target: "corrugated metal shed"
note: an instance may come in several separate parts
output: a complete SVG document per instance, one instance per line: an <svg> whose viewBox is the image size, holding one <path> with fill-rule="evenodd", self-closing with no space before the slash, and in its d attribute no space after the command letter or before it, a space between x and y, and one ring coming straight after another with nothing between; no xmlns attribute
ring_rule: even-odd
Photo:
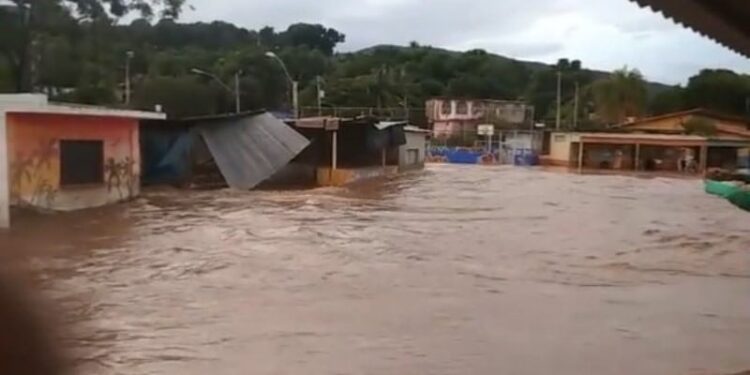
<svg viewBox="0 0 750 375"><path fill-rule="evenodd" d="M238 189L251 189L275 173L291 161L294 157L305 149L310 143L307 139L269 113L265 113L251 116L239 116L213 119L198 125L198 130L203 137L216 163L229 186Z"/></svg>

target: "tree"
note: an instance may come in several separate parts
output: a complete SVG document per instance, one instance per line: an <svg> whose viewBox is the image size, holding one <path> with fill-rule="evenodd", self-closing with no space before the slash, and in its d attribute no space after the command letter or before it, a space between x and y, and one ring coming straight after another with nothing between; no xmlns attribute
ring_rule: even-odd
<svg viewBox="0 0 750 375"><path fill-rule="evenodd" d="M658 93L648 102L648 112L653 115L658 115L690 109L685 100L685 89L679 86L669 88Z"/></svg>
<svg viewBox="0 0 750 375"><path fill-rule="evenodd" d="M715 123L709 119L701 117L693 116L683 124L683 128L684 128L687 134L703 136L707 136L708 137L716 135L717 131L717 127Z"/></svg>
<svg viewBox="0 0 750 375"><path fill-rule="evenodd" d="M645 82L641 74L638 70L631 70L625 68L616 71L608 78L599 80L594 83L592 88L597 115L600 120L606 124L610 125L624 122L628 117L639 116L644 113L647 96L647 90Z"/></svg>
<svg viewBox="0 0 750 375"><path fill-rule="evenodd" d="M336 45L345 41L345 35L334 29L327 28L319 24L314 24L298 23L289 26L286 31L279 35L279 38L284 45L291 46L304 46L312 49L316 49L321 51L327 55L331 56Z"/></svg>
<svg viewBox="0 0 750 375"><path fill-rule="evenodd" d="M136 108L153 111L156 105L160 105L170 117L181 117L211 114L219 112L222 105L227 106L227 101L219 98L226 97L222 88L201 83L197 77L185 76L181 77L166 77L148 78L135 87L133 101Z"/></svg>
<svg viewBox="0 0 750 375"><path fill-rule="evenodd" d="M701 71L699 74L690 78L685 91L685 101L691 107L700 107L731 114L744 115L748 114L746 109L750 99L750 77L741 75L729 70L710 70L706 69Z"/></svg>
<svg viewBox="0 0 750 375"><path fill-rule="evenodd" d="M108 22L115 18L123 16L132 10L138 12L145 17L151 17L157 13L166 18L177 18L185 0L10 0L10 5L0 8L0 24L7 25L0 38L0 53L5 56L13 76L16 91L31 91L33 85L30 68L35 57L35 47L39 47L44 35L51 35L61 27L82 22Z"/></svg>
<svg viewBox="0 0 750 375"><path fill-rule="evenodd" d="M537 117L541 119L552 121L556 115L557 85L558 73L561 74L562 103L569 103L571 108L569 111L571 115L566 117L563 113L563 120L570 120L572 117L573 109L573 102L575 98L575 89L576 83L582 90L594 81L594 75L591 71L583 70L581 60L571 60L564 58L559 60L555 66L535 71L530 78L525 80L527 82L526 89L524 96L535 108ZM579 110L583 111L583 106L579 106ZM572 120L567 122L572 124Z"/></svg>

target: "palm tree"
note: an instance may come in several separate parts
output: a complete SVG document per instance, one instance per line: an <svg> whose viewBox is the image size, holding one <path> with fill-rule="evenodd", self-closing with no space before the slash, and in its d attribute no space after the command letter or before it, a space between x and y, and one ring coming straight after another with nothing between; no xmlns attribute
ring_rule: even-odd
<svg viewBox="0 0 750 375"><path fill-rule="evenodd" d="M613 72L608 78L597 81L593 85L593 92L596 111L599 119L609 125L622 123L629 117L636 117L642 115L645 109L647 97L647 91L646 84L640 72L634 69L630 71L627 67Z"/></svg>

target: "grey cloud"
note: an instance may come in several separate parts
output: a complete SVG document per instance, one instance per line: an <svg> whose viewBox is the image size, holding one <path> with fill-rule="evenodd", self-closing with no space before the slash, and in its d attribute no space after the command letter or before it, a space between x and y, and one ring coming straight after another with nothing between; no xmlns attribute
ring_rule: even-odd
<svg viewBox="0 0 750 375"><path fill-rule="evenodd" d="M506 56L526 60L538 58L544 58L555 55L562 56L564 49L564 44L557 42L531 42L498 41L494 42L484 42L475 44L471 43L458 47L465 50L476 48L480 48L492 51L502 51L502 54Z"/></svg>
<svg viewBox="0 0 750 375"><path fill-rule="evenodd" d="M586 66L588 61L600 68L621 66L631 61L622 61L627 55L644 56L663 56L665 47L685 40L680 27L647 9L641 9L629 0L352 0L347 2L339 0L190 0L196 11L186 11L184 21L209 21L218 19L255 29L268 25L281 29L295 22L321 23L345 33L348 40L339 50L350 51L378 44L406 44L414 39L422 44L461 49L479 48L520 59L540 59L553 62L559 56L580 58ZM709 42L693 36L690 40L693 48L683 57L736 69L748 67L747 60L739 59L727 50L714 46ZM652 79L678 82L695 73L694 65L676 64L673 60L681 58L678 54L667 63L657 58L639 59L637 67ZM626 45L619 45L627 54L600 47L610 45L612 41L600 33L603 27L619 35L618 41L626 41ZM582 48L580 39L583 35L587 44ZM554 22L567 22L564 27Z"/></svg>

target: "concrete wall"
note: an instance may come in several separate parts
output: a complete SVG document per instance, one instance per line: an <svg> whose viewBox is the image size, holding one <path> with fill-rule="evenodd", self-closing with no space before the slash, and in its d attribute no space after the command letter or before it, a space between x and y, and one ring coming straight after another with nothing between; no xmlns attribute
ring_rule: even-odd
<svg viewBox="0 0 750 375"><path fill-rule="evenodd" d="M405 134L407 143L399 147L399 170L420 169L424 167L426 156L426 134L421 132L411 132L407 131ZM418 154L418 158L416 164L409 164L408 160L409 154L409 150L416 150Z"/></svg>
<svg viewBox="0 0 750 375"><path fill-rule="evenodd" d="M40 107L47 104L47 98L45 95L33 94L0 94L0 228L8 228L10 225L10 182L8 152L8 142L7 138L8 132L6 110L14 106L35 107Z"/></svg>
<svg viewBox="0 0 750 375"><path fill-rule="evenodd" d="M317 181L319 186L344 186L353 183L369 179L394 175L398 173L398 166L375 166L373 167L351 168L340 168L331 172L330 167L320 167L317 171Z"/></svg>
<svg viewBox="0 0 750 375"><path fill-rule="evenodd" d="M579 142L580 138L579 134L569 133L552 133L550 137L550 150L549 154L543 158L544 163L552 165L569 166L572 159L577 159L577 155L571 155L571 145L575 142Z"/></svg>
<svg viewBox="0 0 750 375"><path fill-rule="evenodd" d="M65 211L100 206L129 199L138 195L140 188L140 152L137 120L121 118L77 115L29 114L7 114L8 161L9 169L10 201L12 205L29 206L44 209ZM66 140L102 140L104 145L104 182L83 186L65 187L60 186L60 150L59 141Z"/></svg>
<svg viewBox="0 0 750 375"><path fill-rule="evenodd" d="M445 138L453 136L460 136L465 133L468 135L475 135L477 131L477 127L481 121L477 120L468 120L462 121L454 120L452 121L438 121L433 123L433 133L436 138Z"/></svg>

